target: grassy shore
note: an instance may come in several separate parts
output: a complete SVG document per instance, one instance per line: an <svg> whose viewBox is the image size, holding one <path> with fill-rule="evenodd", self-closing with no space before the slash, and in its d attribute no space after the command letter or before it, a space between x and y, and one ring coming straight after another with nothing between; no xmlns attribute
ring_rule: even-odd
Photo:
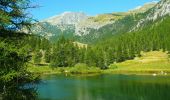
<svg viewBox="0 0 170 100"><path fill-rule="evenodd" d="M64 73L79 74L90 74L101 73L102 70L98 69L100 68L92 67L88 67L84 65L82 66L80 63L78 66L72 67L65 67L61 68L63 67L59 68L60 67L56 68L52 68L48 66L42 66L28 65L31 67L28 67L28 70L31 72L38 74L57 74Z"/></svg>
<svg viewBox="0 0 170 100"><path fill-rule="evenodd" d="M28 70L35 73L46 74L66 73L77 74L87 74L104 73L121 74L132 74L147 75L145 74L152 75L166 75L170 74L170 63L168 55L166 52L158 51L151 51L153 52L141 53L141 57L136 58L132 60L128 60L124 62L120 63L111 64L107 70L100 70L99 68L93 67L88 67L84 65L80 64L76 65L75 67L57 68L53 68L53 69L48 66L32 66L28 68Z"/></svg>
<svg viewBox="0 0 170 100"><path fill-rule="evenodd" d="M168 55L166 52L158 51L151 51L153 52L141 53L141 57L138 57L132 60L128 60L124 62L120 63L113 64L110 66L111 68L105 71L107 73L118 73L122 74L126 73L133 74L148 74L161 75L165 75L170 73L170 63ZM113 66L113 68L111 67Z"/></svg>

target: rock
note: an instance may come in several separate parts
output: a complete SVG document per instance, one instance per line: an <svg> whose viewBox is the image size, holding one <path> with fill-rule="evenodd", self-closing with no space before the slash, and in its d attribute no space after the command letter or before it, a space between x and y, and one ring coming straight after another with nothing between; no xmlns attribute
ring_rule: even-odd
<svg viewBox="0 0 170 100"><path fill-rule="evenodd" d="M155 74L154 72L153 76L157 76L156 72Z"/></svg>

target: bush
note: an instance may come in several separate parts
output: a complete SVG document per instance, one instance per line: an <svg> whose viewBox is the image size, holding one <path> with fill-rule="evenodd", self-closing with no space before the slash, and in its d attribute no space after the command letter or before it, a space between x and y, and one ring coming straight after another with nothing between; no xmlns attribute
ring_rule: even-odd
<svg viewBox="0 0 170 100"><path fill-rule="evenodd" d="M109 69L117 69L118 68L117 65L113 64L112 63L109 67Z"/></svg>
<svg viewBox="0 0 170 100"><path fill-rule="evenodd" d="M79 68L83 68L87 69L88 68L87 64L83 63L79 63L77 64L73 67Z"/></svg>
<svg viewBox="0 0 170 100"><path fill-rule="evenodd" d="M79 63L77 64L73 67L70 69L70 72L73 74L87 74L100 73L100 68L94 67L90 67L86 64L82 63Z"/></svg>
<svg viewBox="0 0 170 100"><path fill-rule="evenodd" d="M109 69L108 68L108 66L104 65L100 68L103 70Z"/></svg>

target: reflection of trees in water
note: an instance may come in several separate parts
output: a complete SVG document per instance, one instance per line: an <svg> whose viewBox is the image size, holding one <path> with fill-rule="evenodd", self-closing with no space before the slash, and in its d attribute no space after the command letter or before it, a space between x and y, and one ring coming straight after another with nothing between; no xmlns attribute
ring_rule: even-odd
<svg viewBox="0 0 170 100"><path fill-rule="evenodd" d="M31 87L25 87L11 86L9 87L3 86L3 90L0 90L0 94L1 92L0 96L0 100L2 99L3 100L36 100L37 96L37 94L36 87L32 85Z"/></svg>
<svg viewBox="0 0 170 100"><path fill-rule="evenodd" d="M37 96L37 93L35 88L24 89L16 88L12 88L8 90L7 89L5 93L2 93L2 97L0 97L4 100L36 100Z"/></svg>
<svg viewBox="0 0 170 100"><path fill-rule="evenodd" d="M125 77L127 76L114 76L110 75L112 76L107 76L95 78L95 76L91 82L90 80L91 84L88 84L89 79L87 80L83 80L83 83L79 85L77 85L79 90L78 89L77 95L80 99L78 100L83 100L83 98L89 98L84 100L94 100L98 99L103 100L170 100L170 96L168 90L169 92L170 88L169 79L165 77L161 77L143 76L134 76L136 77L131 76ZM91 88L88 88L89 87Z"/></svg>
<svg viewBox="0 0 170 100"><path fill-rule="evenodd" d="M20 83L14 81L12 82L8 82L6 83L0 82L0 100L36 100L37 96L37 91L36 87L39 82L39 80L34 80L36 81L29 82L25 80L25 81L18 82Z"/></svg>

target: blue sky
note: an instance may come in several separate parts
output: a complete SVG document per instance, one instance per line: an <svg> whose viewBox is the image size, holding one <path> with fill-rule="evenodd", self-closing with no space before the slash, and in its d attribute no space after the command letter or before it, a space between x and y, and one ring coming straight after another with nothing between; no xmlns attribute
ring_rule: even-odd
<svg viewBox="0 0 170 100"><path fill-rule="evenodd" d="M29 12L37 19L40 20L56 15L60 14L66 11L77 12L83 12L87 14L88 15L95 15L105 13L120 12L124 12L134 8L138 6L140 6L148 2L156 1L154 0L33 0L34 2L32 3L37 4L42 7L40 7L35 9L33 9Z"/></svg>

